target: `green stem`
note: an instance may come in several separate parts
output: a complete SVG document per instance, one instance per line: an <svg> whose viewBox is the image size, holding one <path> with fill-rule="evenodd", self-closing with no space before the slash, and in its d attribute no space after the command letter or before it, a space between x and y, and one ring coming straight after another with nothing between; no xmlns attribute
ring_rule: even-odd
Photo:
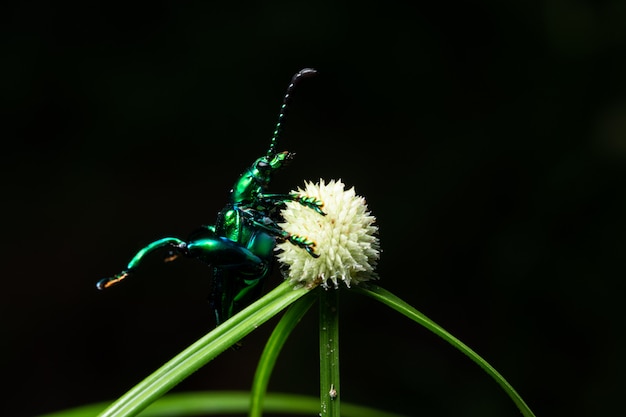
<svg viewBox="0 0 626 417"><path fill-rule="evenodd" d="M216 328L186 349L138 384L118 399L98 416L103 417L135 416L149 405L194 372L228 348L236 343L260 325L271 318L299 298L306 294L309 290L305 288L294 290L292 284L286 281L260 299Z"/></svg>
<svg viewBox="0 0 626 417"><path fill-rule="evenodd" d="M339 348L339 323L338 319L339 293L339 289L320 289L319 317L320 375L320 383L321 417L339 417L340 413Z"/></svg>
<svg viewBox="0 0 626 417"><path fill-rule="evenodd" d="M316 300L315 295L311 293L294 303L289 307L279 322L276 326L266 344L258 364L254 378L251 392L250 417L261 417L263 410L264 402L270 377L277 359L281 351L284 344L294 328Z"/></svg>
<svg viewBox="0 0 626 417"><path fill-rule="evenodd" d="M448 342L467 356L476 363L500 385L513 401L521 412L526 417L536 417L521 397L501 374L479 355L466 345L419 311L390 292L376 285L370 285L366 286L354 287L355 291L373 298L383 303L406 316L429 330Z"/></svg>

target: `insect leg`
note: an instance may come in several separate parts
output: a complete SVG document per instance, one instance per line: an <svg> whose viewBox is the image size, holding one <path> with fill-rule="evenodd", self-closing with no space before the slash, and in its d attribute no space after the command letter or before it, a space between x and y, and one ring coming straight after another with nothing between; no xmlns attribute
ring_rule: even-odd
<svg viewBox="0 0 626 417"><path fill-rule="evenodd" d="M208 236L189 242L186 246L186 254L191 257L197 258L216 267L227 269L232 268L240 269L244 272L257 273L267 268L267 263L248 249L235 242L223 237L217 236Z"/></svg>
<svg viewBox="0 0 626 417"><path fill-rule="evenodd" d="M252 240L249 249L229 239L217 236L207 236L191 242L187 245L188 255L199 259L213 266L211 293L209 299L210 305L214 312L217 326L231 317L259 296L262 288L263 278L268 275L271 267L268 259L263 259L253 252L260 248L254 245ZM259 242L260 247L265 247L270 241L272 249L275 241L268 236L268 242Z"/></svg>
<svg viewBox="0 0 626 417"><path fill-rule="evenodd" d="M292 234L284 230L273 221L267 217L256 218L253 214L255 212L239 210L245 216L248 223L279 239L286 240L295 245L306 250L312 257L317 258L320 256L315 253L315 242L314 242L303 236Z"/></svg>
<svg viewBox="0 0 626 417"><path fill-rule="evenodd" d="M125 270L113 276L102 279L96 284L98 289L105 289L121 281L132 274L133 270L141 263L145 256L154 251L161 248L166 247L184 250L186 243L180 239L171 237L160 239L149 244L140 250L132 259L128 264Z"/></svg>
<svg viewBox="0 0 626 417"><path fill-rule="evenodd" d="M317 212L322 215L326 215L321 208L323 206L323 202L315 198L295 193L291 194L261 194L258 198L266 203L279 204L285 203L289 201L294 201Z"/></svg>

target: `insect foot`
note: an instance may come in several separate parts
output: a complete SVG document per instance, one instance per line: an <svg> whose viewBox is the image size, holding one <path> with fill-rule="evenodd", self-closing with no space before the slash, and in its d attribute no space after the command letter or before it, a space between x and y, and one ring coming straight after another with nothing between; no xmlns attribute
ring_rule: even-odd
<svg viewBox="0 0 626 417"><path fill-rule="evenodd" d="M313 210L320 214L325 216L326 214L322 209L323 205L323 201L316 198L305 195L299 194L292 194L294 201L296 201L300 204Z"/></svg>
<svg viewBox="0 0 626 417"><path fill-rule="evenodd" d="M306 250L309 254L315 258L319 258L319 254L315 254L315 249L316 243L303 236L297 235L289 235L288 238L289 242L297 246Z"/></svg>
<svg viewBox="0 0 626 417"><path fill-rule="evenodd" d="M105 278L98 281L96 285L97 289L102 290L103 290L121 281L127 277L131 274L131 272L127 270L125 270L111 277Z"/></svg>

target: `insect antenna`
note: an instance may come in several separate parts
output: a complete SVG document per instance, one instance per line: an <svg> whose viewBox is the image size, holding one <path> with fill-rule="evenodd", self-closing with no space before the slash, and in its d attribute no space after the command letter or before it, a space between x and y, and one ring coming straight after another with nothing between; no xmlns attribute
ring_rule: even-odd
<svg viewBox="0 0 626 417"><path fill-rule="evenodd" d="M283 120L285 116L287 107L292 93L296 85L300 79L315 75L317 71L311 68L304 68L298 72L293 76L284 96L283 100L273 134L267 154L268 157L275 155L275 148L277 141L282 129Z"/></svg>

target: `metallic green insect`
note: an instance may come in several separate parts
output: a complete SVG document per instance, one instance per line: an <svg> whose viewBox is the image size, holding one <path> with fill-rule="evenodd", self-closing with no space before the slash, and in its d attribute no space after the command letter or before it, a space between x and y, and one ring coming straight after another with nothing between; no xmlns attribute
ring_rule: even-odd
<svg viewBox="0 0 626 417"><path fill-rule="evenodd" d="M274 262L274 250L277 241L287 241L304 249L313 257L319 257L315 252L315 243L302 236L290 234L278 226L280 215L279 207L289 201L294 201L323 215L322 202L316 199L296 194L269 194L265 192L274 173L294 157L291 152L276 152L275 148L290 96L298 80L316 74L314 69L304 68L293 76L285 94L275 129L268 149L265 155L257 159L243 173L231 189L229 201L218 214L215 224L201 227L185 241L175 237L167 237L154 241L138 251L122 272L99 281L96 287L101 290L116 284L135 272L146 256L157 250L167 250L167 261L183 256L198 259L211 266L212 285L209 301L218 325L260 297L263 283L270 273Z"/></svg>

